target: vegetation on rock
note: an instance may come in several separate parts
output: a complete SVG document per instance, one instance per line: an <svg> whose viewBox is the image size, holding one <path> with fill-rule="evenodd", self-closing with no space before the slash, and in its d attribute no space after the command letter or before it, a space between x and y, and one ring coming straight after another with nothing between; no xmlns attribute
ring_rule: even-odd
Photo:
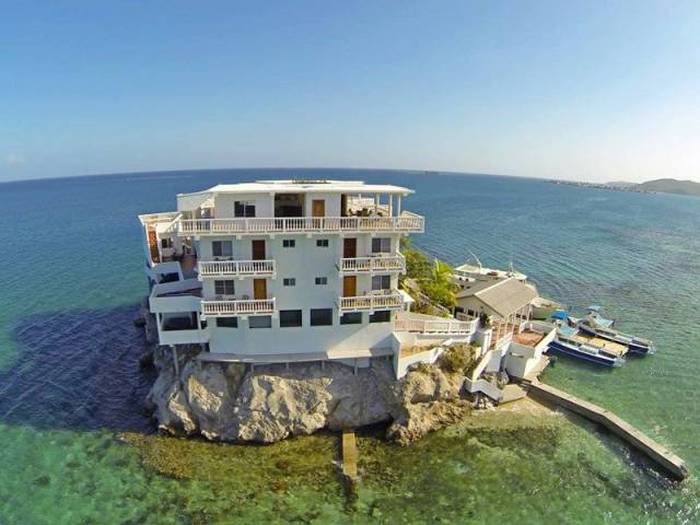
<svg viewBox="0 0 700 525"><path fill-rule="evenodd" d="M458 287L452 280L453 268L445 262L435 259L431 262L430 258L421 251L411 246L410 240L405 238L401 242L401 250L406 260L406 276L402 282L406 285L408 280L417 285L418 291L426 295L430 302L451 311L456 305L456 294ZM422 305L419 299L417 311L420 312L430 305Z"/></svg>

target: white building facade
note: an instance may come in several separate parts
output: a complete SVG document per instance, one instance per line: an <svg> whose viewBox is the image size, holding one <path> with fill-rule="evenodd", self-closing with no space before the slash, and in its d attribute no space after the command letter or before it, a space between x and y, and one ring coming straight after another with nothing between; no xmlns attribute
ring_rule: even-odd
<svg viewBox="0 0 700 525"><path fill-rule="evenodd" d="M392 356L401 350L394 329L397 313L404 308L404 296L398 289L399 275L405 272L405 260L400 251L400 237L424 231L424 218L402 209L402 199L413 192L406 188L388 185L373 185L350 181L294 181L290 180L220 185L201 192L177 195L177 212L140 215L144 231L144 247L150 287L149 307L157 322L161 345L201 344L208 351L201 354L204 360L236 361L258 363L337 360L364 367L372 357Z"/></svg>

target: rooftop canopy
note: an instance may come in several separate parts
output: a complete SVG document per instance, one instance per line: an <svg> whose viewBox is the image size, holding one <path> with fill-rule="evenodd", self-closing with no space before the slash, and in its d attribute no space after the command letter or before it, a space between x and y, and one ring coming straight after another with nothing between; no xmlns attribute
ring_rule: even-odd
<svg viewBox="0 0 700 525"><path fill-rule="evenodd" d="M384 185L366 184L361 181L314 180L300 179L296 180L263 180L259 181L233 184L220 184L203 191L179 195L224 194L284 193L337 193L360 194L391 194L406 195L414 193L411 189L392 185Z"/></svg>

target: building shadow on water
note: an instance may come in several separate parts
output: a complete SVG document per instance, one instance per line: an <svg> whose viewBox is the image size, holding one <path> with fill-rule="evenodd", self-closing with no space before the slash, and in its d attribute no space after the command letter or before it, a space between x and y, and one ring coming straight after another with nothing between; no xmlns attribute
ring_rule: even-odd
<svg viewBox="0 0 700 525"><path fill-rule="evenodd" d="M144 400L156 376L154 369L142 369L138 363L146 345L143 330L132 323L139 306L130 305L109 309L86 310L32 315L18 321L11 331L16 353L0 374L0 423L24 425L45 429L95 430L150 432L154 427L144 412Z"/></svg>

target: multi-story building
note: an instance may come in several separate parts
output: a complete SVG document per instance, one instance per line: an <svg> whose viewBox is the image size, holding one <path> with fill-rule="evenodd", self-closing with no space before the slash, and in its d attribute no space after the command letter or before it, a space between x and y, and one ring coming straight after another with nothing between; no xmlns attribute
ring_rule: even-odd
<svg viewBox="0 0 700 525"><path fill-rule="evenodd" d="M373 357L392 356L397 364L403 340L396 333L410 333L442 340L448 335L463 336L474 331L473 323L427 318L397 318L397 313L405 308L406 293L398 290L399 275L405 272L405 260L400 251L400 237L424 231L424 218L402 209L402 199L413 191L393 185L373 185L350 181L290 180L218 185L202 192L177 195L177 212L141 215L150 289L149 306L156 319L160 345L202 344L206 349L200 359L260 363L338 360L357 366L366 366Z"/></svg>

